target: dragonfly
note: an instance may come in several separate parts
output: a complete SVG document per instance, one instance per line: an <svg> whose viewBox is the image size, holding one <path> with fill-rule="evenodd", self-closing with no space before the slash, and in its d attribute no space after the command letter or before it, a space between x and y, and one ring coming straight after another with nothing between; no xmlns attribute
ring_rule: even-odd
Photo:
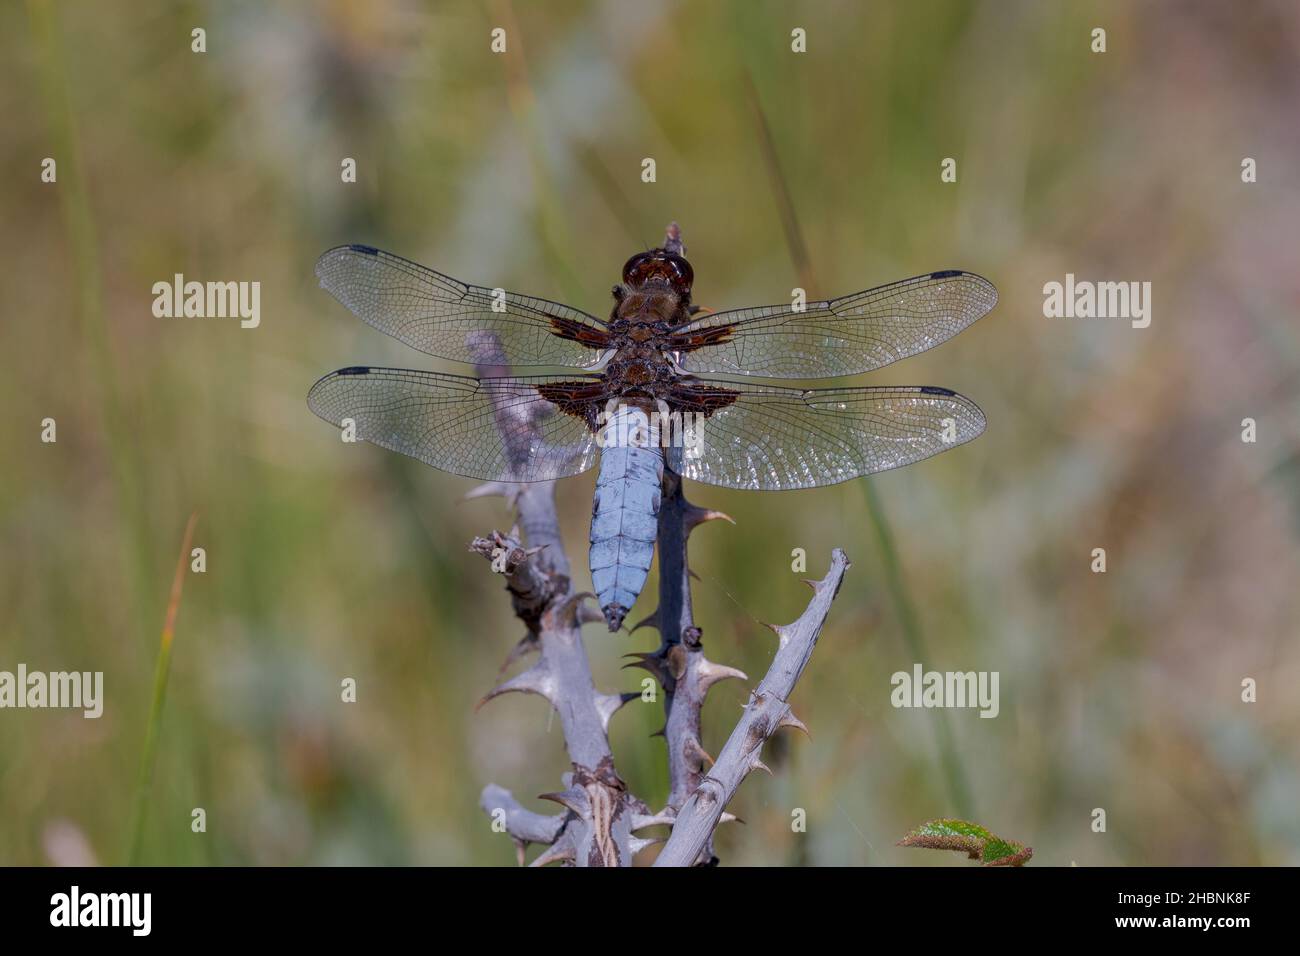
<svg viewBox="0 0 1300 956"><path fill-rule="evenodd" d="M463 477L502 483L546 482L577 475L599 464L589 542L591 580L610 632L617 631L643 588L653 558L664 468L693 481L734 489L777 491L829 485L912 464L974 439L985 429L985 416L975 402L943 387L911 386L800 388L746 381L751 378L816 380L865 373L940 345L988 313L999 299L995 287L983 277L957 269L933 272L833 299L710 312L692 303L694 273L675 222L661 246L637 253L625 262L608 320L554 301L466 283L368 245L344 245L323 253L315 268L322 286L363 321L425 354L475 366L476 376L356 365L328 373L309 390L308 405L318 416L361 439ZM516 375L520 369L565 368L563 373Z"/></svg>

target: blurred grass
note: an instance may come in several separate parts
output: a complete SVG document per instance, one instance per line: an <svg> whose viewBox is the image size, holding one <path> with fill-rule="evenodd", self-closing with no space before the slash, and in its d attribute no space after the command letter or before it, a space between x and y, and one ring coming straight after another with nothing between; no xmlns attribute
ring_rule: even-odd
<svg viewBox="0 0 1300 956"><path fill-rule="evenodd" d="M184 579L191 556L191 545L198 516L196 512L190 516L185 529L168 602L166 618L161 634L154 678L153 690L140 767L140 781L133 813L127 861L134 866L139 860L140 841L154 775L158 739L161 732L162 714L170 668L171 654Z"/></svg>
<svg viewBox="0 0 1300 956"><path fill-rule="evenodd" d="M146 595L154 567L150 549L146 546L147 522L140 492L139 465L133 453L135 445L129 439L116 368L109 353L107 324L103 309L97 235L82 166L82 154L75 117L65 82L66 66L55 5L47 0L28 0L33 39L41 64L39 83L47 122L60 165L56 168L62 185L57 191L63 223L73 251L70 279L76 289L80 332L84 337L89 369L95 380L116 483L119 508L128 526L130 550L124 556L124 564L137 572L133 577L137 615L145 615L150 607Z"/></svg>
<svg viewBox="0 0 1300 956"><path fill-rule="evenodd" d="M935 659L928 652L919 619L902 574L893 532L871 481L867 480L861 484L881 560L886 584L904 641L913 660L922 663ZM969 788L967 774L950 726L948 712L939 709L932 716L941 765L953 805L964 816L975 816L975 810Z"/></svg>
<svg viewBox="0 0 1300 956"><path fill-rule="evenodd" d="M789 256L805 290L817 285L802 228L771 132L767 118L750 77L746 73L746 94L754 118L764 163L781 216ZM889 522L871 480L860 482L866 500L874 537L879 549L887 586L903 636L915 661L922 662L932 659L927 652L920 623L901 573L897 552ZM932 716L940 753L940 759L954 807L964 816L974 816L966 773L951 732L946 712L940 710Z"/></svg>
<svg viewBox="0 0 1300 956"><path fill-rule="evenodd" d="M794 284L825 297L938 268L968 268L993 278L1003 296L995 313L946 346L863 380L954 387L980 402L990 429L977 443L868 483L773 496L691 487L690 498L738 519L693 535L696 607L710 657L761 675L773 652L760 620L793 620L834 545L856 561L794 703L814 737L777 745L775 777L744 786L735 808L748 824L719 836L725 862L958 865L910 858L892 844L919 820L959 814L962 788L988 828L1034 845L1036 864L1297 863L1297 619L1299 283L1290 261L1300 203L1286 173L1300 157L1294 124L1296 12L1284 4L985 3L506 6L328 3L306 7L199 3L139 12L114 4L57 7L34 1L0 9L6 282L0 512L0 666L105 671L106 714L97 722L56 711L0 713L0 863L42 863L69 822L104 861L128 840L158 649L145 637L160 617L176 526L197 507L209 571L189 581L138 859L146 863L511 863L514 854L475 807L480 786L496 780L524 799L553 789L566 762L558 731L536 699L505 699L471 712L519 632L498 583L464 551L468 539L510 520L499 501L459 502L469 484L374 448L345 446L305 409L305 391L324 370L360 362L444 368L362 325L317 288L310 267L321 250L343 241L372 242L461 277L605 311L620 264L676 217L683 225L702 305L718 308L786 301ZM923 657L927 667L1001 671L1002 715L946 714L952 742L936 747L934 715L889 707L889 675ZM1153 328L1043 320L1041 285L1066 273L1155 282ZM173 275L262 281L262 327L152 317L150 286ZM621 774L652 803L665 793L659 705L625 707L611 728ZM653 634L611 639L593 629L586 639L603 689L638 689L620 655L653 644ZM581 588L593 477L562 482L559 503ZM705 708L705 748L717 752L746 690L724 682ZM1088 54L1087 31L1106 24L1111 52ZM793 210L807 251L792 260L786 230ZM510 54L489 54L488 31L509 28ZM1239 182L1242 155L1260 159L1261 183ZM878 496L895 547L884 547L869 494ZM924 649L909 644L906 606L923 622ZM1260 679L1260 703L1240 703L1241 677ZM38 182L42 157L59 158L58 185ZM808 29L809 53L789 54L791 26ZM1092 547L1108 547L1108 574L1087 571ZM340 157L358 159L359 183L339 183ZM1258 445L1237 440L1244 416L1261 422ZM959 159L958 184L938 182L942 157ZM58 420L58 444L37 443L39 421ZM1110 834L1089 832L1094 806L1108 808ZM357 678L358 703L339 703L339 680ZM193 26L208 29L208 54L188 50ZM808 810L808 834L790 833L791 808ZM793 548L807 549L809 575L790 573ZM658 183L639 182L644 156L657 158ZM778 157L788 199L772 188L770 156ZM208 833L189 832L196 806L207 809Z"/></svg>

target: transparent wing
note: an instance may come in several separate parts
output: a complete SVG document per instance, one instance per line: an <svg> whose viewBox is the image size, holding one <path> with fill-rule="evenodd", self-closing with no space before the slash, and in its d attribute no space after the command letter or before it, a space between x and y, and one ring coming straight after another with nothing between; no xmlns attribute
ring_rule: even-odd
<svg viewBox="0 0 1300 956"><path fill-rule="evenodd" d="M775 378L818 378L859 374L927 350L951 338L991 310L999 300L995 287L982 277L967 272L949 271L920 276L828 301L807 303L806 311L795 313L790 304L726 311L705 316L675 331L673 338L681 345L680 364L691 372L717 372Z"/></svg>
<svg viewBox="0 0 1300 956"><path fill-rule="evenodd" d="M594 435L579 417L561 412L540 394L539 388L576 384L558 376L507 378L473 378L422 371L369 367L340 368L317 382L308 393L308 405L318 416L340 427L349 418L355 422L355 437L420 460L448 473L480 479L519 482L543 481L579 474L594 465L598 451ZM594 378L583 386L599 387L600 378Z"/></svg>
<svg viewBox="0 0 1300 956"><path fill-rule="evenodd" d="M599 360L607 334L603 323L585 312L546 300L507 292L496 298L492 289L466 284L398 256L363 245L349 245L329 250L317 261L316 272L323 287L365 322L421 351L452 361L478 363L488 360L500 365L593 367Z"/></svg>
<svg viewBox="0 0 1300 956"><path fill-rule="evenodd" d="M682 475L701 482L745 490L784 490L828 485L917 462L977 437L985 429L985 416L973 402L954 392L929 386L849 388L811 390L726 384L691 384L702 405L733 400L704 419L696 434L701 443L697 457L687 448L680 458Z"/></svg>

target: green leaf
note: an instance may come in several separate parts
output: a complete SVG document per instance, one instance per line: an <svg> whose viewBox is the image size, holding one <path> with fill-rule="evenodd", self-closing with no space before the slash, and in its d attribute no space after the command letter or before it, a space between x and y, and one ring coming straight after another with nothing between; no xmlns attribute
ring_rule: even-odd
<svg viewBox="0 0 1300 956"><path fill-rule="evenodd" d="M926 822L912 831L899 842L899 846L952 850L967 853L969 858L981 860L982 864L988 866L1021 866L1032 857L1032 848L997 836L978 824L958 819L937 819Z"/></svg>

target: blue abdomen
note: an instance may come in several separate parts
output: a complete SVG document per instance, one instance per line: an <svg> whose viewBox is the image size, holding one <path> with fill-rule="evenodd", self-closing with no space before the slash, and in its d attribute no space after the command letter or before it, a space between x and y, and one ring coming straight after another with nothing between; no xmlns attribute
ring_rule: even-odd
<svg viewBox="0 0 1300 956"><path fill-rule="evenodd" d="M590 539L590 566L593 583L610 631L618 630L644 585L651 564L656 536L664 461L662 449L655 443L644 447L612 440L604 445L595 494ZM633 433L648 417L637 408L624 408L617 411L606 434L615 435Z"/></svg>

